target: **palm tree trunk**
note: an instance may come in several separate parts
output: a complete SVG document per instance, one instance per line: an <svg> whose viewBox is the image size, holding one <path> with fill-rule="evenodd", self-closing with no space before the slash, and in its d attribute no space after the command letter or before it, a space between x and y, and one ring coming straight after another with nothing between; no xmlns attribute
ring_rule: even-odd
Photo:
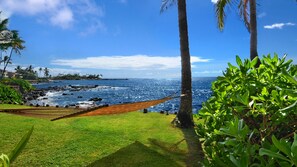
<svg viewBox="0 0 297 167"><path fill-rule="evenodd" d="M250 58L251 60L258 56L257 47L257 23L256 6L256 0L250 0ZM258 64L259 66L259 61Z"/></svg>
<svg viewBox="0 0 297 167"><path fill-rule="evenodd" d="M13 48L11 48L10 55L6 62L4 62L4 67L2 72L2 76L4 79L4 75L7 67L11 59L12 54L13 50Z"/></svg>
<svg viewBox="0 0 297 167"><path fill-rule="evenodd" d="M187 19L186 6L186 0L178 0L178 16L179 32L180 42L181 64L181 95L182 93L180 104L180 109L178 113L177 118L181 127L186 128L192 127L194 124L193 125L192 104L192 84L191 69L190 54L189 50L188 31Z"/></svg>

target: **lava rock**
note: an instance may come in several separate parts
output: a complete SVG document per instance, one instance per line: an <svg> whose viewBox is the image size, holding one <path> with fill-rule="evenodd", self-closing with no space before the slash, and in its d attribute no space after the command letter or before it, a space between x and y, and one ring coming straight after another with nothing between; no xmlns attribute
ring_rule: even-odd
<svg viewBox="0 0 297 167"><path fill-rule="evenodd" d="M95 101L93 102L102 101L102 98L97 97L89 99L89 101Z"/></svg>

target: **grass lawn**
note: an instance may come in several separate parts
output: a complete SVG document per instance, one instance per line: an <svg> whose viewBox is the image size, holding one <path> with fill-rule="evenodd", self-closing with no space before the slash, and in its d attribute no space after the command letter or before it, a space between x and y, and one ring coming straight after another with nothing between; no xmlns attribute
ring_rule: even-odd
<svg viewBox="0 0 297 167"><path fill-rule="evenodd" d="M31 108L30 106L21 105L7 104L0 104L0 110L3 109L18 109Z"/></svg>
<svg viewBox="0 0 297 167"><path fill-rule="evenodd" d="M4 113L0 113L0 153L8 154L25 133L34 125L34 130L27 146L11 166L106 166L156 166L160 167L165 166L185 166L185 160L187 149L186 142L181 142L176 148L175 144L184 139L183 133L180 129L172 127L170 123L174 115L167 116L159 113L152 113L144 114L140 112L133 112L124 114L87 117L81 117L65 119L52 122L45 119L26 117ZM0 109L4 106L0 105Z"/></svg>

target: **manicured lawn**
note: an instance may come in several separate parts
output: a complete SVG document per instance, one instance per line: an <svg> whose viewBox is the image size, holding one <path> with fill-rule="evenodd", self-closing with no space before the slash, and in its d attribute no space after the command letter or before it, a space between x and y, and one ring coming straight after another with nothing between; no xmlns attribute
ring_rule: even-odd
<svg viewBox="0 0 297 167"><path fill-rule="evenodd" d="M168 116L157 113L152 113L144 114L140 112L133 112L124 114L88 117L80 117L60 120L52 122L45 119L18 116L4 113L0 113L0 154L3 153L7 154L28 130L34 125L35 127L32 135L26 147L20 155L12 165L15 166L85 166L89 165L98 166L135 166L185 166L185 154L187 150L186 142L182 142L177 147L173 144L180 142L184 137L180 129L172 127L170 123L174 116L173 114Z"/></svg>
<svg viewBox="0 0 297 167"><path fill-rule="evenodd" d="M7 104L0 104L0 110L3 109L18 109L31 108L30 106L21 105Z"/></svg>

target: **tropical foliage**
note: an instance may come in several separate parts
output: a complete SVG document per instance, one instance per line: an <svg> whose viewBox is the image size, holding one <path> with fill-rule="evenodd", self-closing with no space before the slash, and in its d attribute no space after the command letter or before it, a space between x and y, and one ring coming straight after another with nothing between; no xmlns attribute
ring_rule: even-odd
<svg viewBox="0 0 297 167"><path fill-rule="evenodd" d="M243 61L237 56L236 58L237 66L229 65L222 77L220 77L212 84L213 95L208 101L204 103L198 115L205 121L203 123L198 124L198 134L203 140L204 150L206 155L205 164L211 166L222 166L222 164L232 166L291 166L296 165L297 153L297 146L296 135L294 136L297 130L297 115L296 111L297 107L297 79L295 78L297 74L297 66L292 64L292 60L285 61L285 57L279 59L276 54L273 58L269 55L262 58L260 67L256 68L257 58Z"/></svg>
<svg viewBox="0 0 297 167"><path fill-rule="evenodd" d="M5 78L6 79L2 79L0 82L1 83L2 83L6 85L18 85L20 87L20 91L21 93L25 93L30 91L34 89L34 88L28 81L21 79L14 78L10 79L11 78Z"/></svg>
<svg viewBox="0 0 297 167"><path fill-rule="evenodd" d="M24 49L26 47L22 44L26 41L23 41L19 36L19 35L18 31L14 30L12 30L11 33L12 33L11 42L3 44L1 48L5 51L8 51L6 50L10 49L10 52L9 57L7 54L4 58L4 67L2 72L2 76L4 76L4 74L9 63L10 65L11 63L12 53L15 52L17 54L21 54L20 50Z"/></svg>
<svg viewBox="0 0 297 167"><path fill-rule="evenodd" d="M0 80L0 102L3 103L12 103L21 104L22 102L22 97L21 93L25 93L30 91L34 89L33 87L28 81L20 79L10 79L6 78Z"/></svg>
<svg viewBox="0 0 297 167"><path fill-rule="evenodd" d="M256 57L258 56L257 45L257 12L256 8L257 4L256 0L218 0L215 6L216 8L216 13L218 22L218 26L221 31L224 27L224 23L226 15L225 12L227 6L231 5L238 4L238 7L239 13L244 22L245 25L247 29L250 33L250 59L252 60ZM260 66L259 65L260 62L257 62L256 66Z"/></svg>
<svg viewBox="0 0 297 167"><path fill-rule="evenodd" d="M18 65L15 69L17 79L18 78L20 78L28 80L34 80L38 79L37 71L34 71L34 67L31 65L28 66L28 67L24 69L19 66Z"/></svg>
<svg viewBox="0 0 297 167"><path fill-rule="evenodd" d="M25 46L23 44L26 42L25 41L21 39L17 30L10 30L6 27L8 27L8 19L3 19L5 20L0 20L0 43L1 57L2 59L2 54L4 54L3 59L0 60L0 64L3 63L2 77L3 77L6 71L8 64L11 64L12 56L13 52L15 52L17 54L21 54L21 52L19 52L25 48ZM9 52L9 54L6 53Z"/></svg>
<svg viewBox="0 0 297 167"><path fill-rule="evenodd" d="M5 84L0 83L0 102L3 103L16 103L18 104L22 102L22 97L20 93L13 88L9 87L11 86L3 85Z"/></svg>
<svg viewBox="0 0 297 167"><path fill-rule="evenodd" d="M102 75L100 74L92 74L88 75L72 74L59 74L59 75L52 78L52 79L57 80L82 80L84 79L89 80L94 80L101 79Z"/></svg>

